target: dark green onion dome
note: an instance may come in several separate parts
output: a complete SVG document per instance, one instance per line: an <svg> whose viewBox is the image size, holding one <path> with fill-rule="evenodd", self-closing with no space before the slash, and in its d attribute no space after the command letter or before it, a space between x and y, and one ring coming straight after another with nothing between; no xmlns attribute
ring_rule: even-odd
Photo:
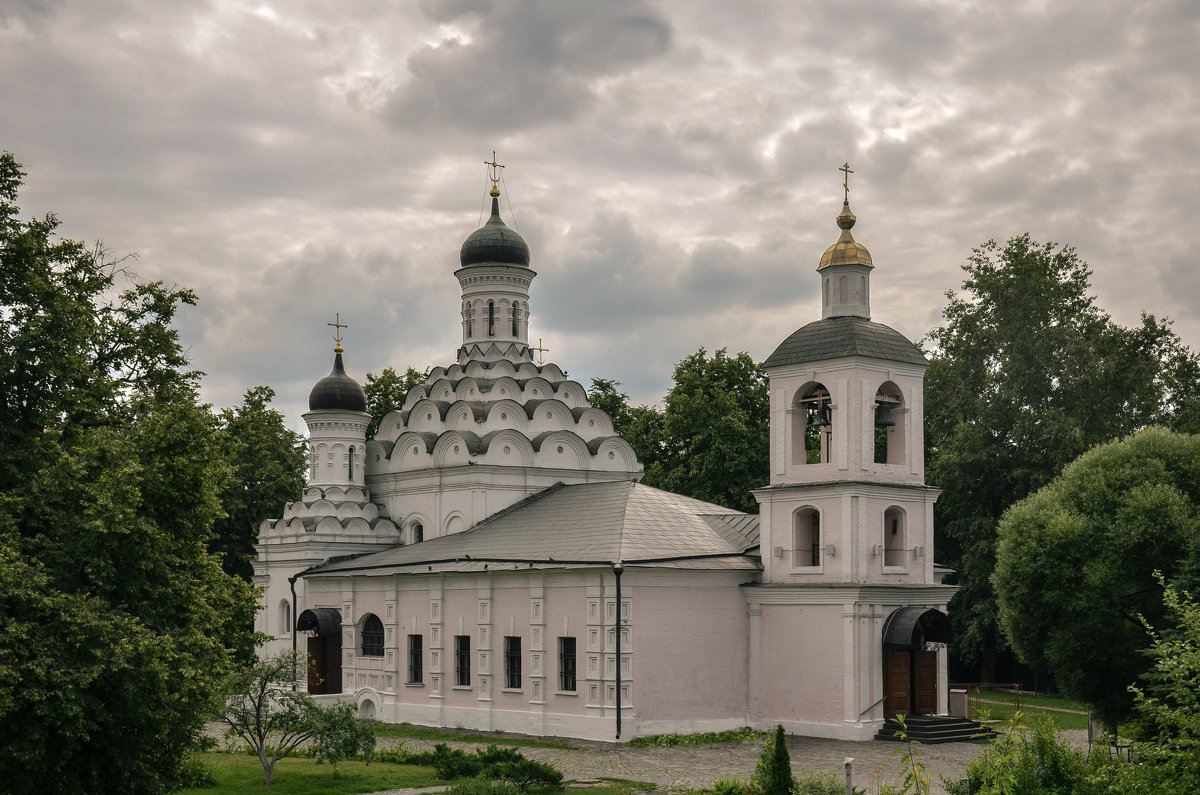
<svg viewBox="0 0 1200 795"><path fill-rule="evenodd" d="M318 381L311 390L309 398L309 410L340 410L366 412L366 399L364 391L360 385L345 372L340 350L336 354L333 368L330 374Z"/></svg>
<svg viewBox="0 0 1200 795"><path fill-rule="evenodd" d="M528 246L520 234L506 225L499 216L498 198L493 195L491 216L484 225L469 235L460 248L460 263L462 267L488 263L516 265L528 267L530 260L530 255Z"/></svg>

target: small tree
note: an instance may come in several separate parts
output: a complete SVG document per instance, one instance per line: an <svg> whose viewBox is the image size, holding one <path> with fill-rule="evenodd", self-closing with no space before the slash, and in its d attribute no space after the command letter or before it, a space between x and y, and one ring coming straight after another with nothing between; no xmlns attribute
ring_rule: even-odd
<svg viewBox="0 0 1200 795"><path fill-rule="evenodd" d="M312 721L314 730L313 749L318 762L328 761L333 766L344 759L352 759L362 753L369 764L373 754L375 743L375 723L368 721L360 721L356 715L354 704L347 702L339 702L326 707L313 710Z"/></svg>
<svg viewBox="0 0 1200 795"><path fill-rule="evenodd" d="M305 692L295 689L294 673L297 669L297 652L286 652L259 662L230 679L223 718L230 728L229 733L245 741L256 753L263 767L265 784L270 786L275 763L288 755L301 743L313 737L323 717L312 698Z"/></svg>
<svg viewBox="0 0 1200 795"><path fill-rule="evenodd" d="M768 734L762 754L756 766L755 773L751 783L754 789L762 795L791 795L793 784L789 757L784 731L782 725L777 725L776 729Z"/></svg>

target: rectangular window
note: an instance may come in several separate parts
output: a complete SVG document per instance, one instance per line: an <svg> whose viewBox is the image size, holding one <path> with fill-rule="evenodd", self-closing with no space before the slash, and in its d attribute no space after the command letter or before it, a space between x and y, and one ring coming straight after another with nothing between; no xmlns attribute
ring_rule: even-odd
<svg viewBox="0 0 1200 795"><path fill-rule="evenodd" d="M521 638L514 636L505 636L504 645L505 687L509 689L521 689Z"/></svg>
<svg viewBox="0 0 1200 795"><path fill-rule="evenodd" d="M408 684L417 684L423 682L423 636L418 634L410 634L408 637Z"/></svg>
<svg viewBox="0 0 1200 795"><path fill-rule="evenodd" d="M566 692L576 692L576 637L558 637L559 665L559 690Z"/></svg>
<svg viewBox="0 0 1200 795"><path fill-rule="evenodd" d="M455 686L471 686L471 667L470 636L464 635L454 636L455 672Z"/></svg>

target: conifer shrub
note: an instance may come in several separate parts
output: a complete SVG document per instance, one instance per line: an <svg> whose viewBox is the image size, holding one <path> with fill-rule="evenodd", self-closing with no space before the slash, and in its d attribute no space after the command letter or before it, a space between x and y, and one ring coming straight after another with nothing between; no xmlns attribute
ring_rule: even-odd
<svg viewBox="0 0 1200 795"><path fill-rule="evenodd" d="M790 763L784 731L782 725L777 725L776 729L768 734L750 788L762 795L791 795L793 784Z"/></svg>
<svg viewBox="0 0 1200 795"><path fill-rule="evenodd" d="M823 770L808 770L801 774L794 782L794 795L844 795L845 789L844 781L833 773Z"/></svg>

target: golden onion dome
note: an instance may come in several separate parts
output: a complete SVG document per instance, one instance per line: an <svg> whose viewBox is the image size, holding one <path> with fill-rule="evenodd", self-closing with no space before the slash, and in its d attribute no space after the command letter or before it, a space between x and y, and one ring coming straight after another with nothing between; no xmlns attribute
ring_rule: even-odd
<svg viewBox="0 0 1200 795"><path fill-rule="evenodd" d="M867 248L853 239L850 231L857 220L846 201L836 220L837 224L842 231L837 242L826 250L822 256L817 270L821 271L829 267L847 265L858 265L873 268L872 258Z"/></svg>

